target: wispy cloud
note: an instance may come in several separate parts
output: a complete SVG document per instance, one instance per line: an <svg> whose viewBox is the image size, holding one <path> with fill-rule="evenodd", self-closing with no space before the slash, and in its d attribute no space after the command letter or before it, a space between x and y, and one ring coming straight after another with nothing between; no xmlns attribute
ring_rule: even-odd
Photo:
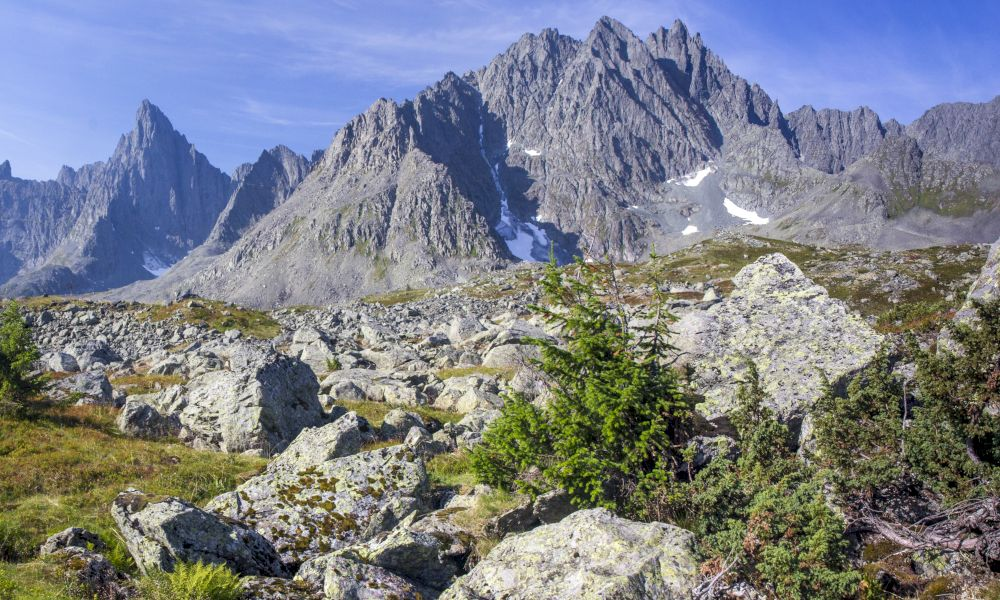
<svg viewBox="0 0 1000 600"><path fill-rule="evenodd" d="M27 140L8 130L0 127L0 136L19 143L24 144L30 144Z"/></svg>

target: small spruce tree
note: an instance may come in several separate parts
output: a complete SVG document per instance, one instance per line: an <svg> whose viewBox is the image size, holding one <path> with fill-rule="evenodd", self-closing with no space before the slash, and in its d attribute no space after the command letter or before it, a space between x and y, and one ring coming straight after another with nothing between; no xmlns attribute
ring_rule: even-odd
<svg viewBox="0 0 1000 600"><path fill-rule="evenodd" d="M38 381L30 376L32 365L39 357L37 348L32 340L30 331L21 315L17 304L12 301L7 303L0 315L0 403L19 403L27 396L38 390Z"/></svg>
<svg viewBox="0 0 1000 600"><path fill-rule="evenodd" d="M577 506L602 506L626 511L637 498L669 480L679 461L678 449L692 406L681 390L680 378L670 365L674 350L668 342L670 315L659 292L647 309L630 311L621 295L613 264L586 264L580 261L566 271L551 261L541 283L545 304L531 307L551 326L558 329L566 345L543 339L532 340L542 353L537 367L550 383L551 401L541 408L515 396L507 399L500 418L484 433L483 442L472 454L472 466L482 480L496 486L532 492L563 487Z"/></svg>

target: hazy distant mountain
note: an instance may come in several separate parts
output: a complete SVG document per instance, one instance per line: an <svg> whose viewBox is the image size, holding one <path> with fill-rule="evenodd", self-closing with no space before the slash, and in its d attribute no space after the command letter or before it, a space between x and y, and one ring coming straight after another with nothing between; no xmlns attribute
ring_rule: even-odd
<svg viewBox="0 0 1000 600"><path fill-rule="evenodd" d="M144 101L138 110L135 128L120 140L117 149L108 161L82 178L87 193L72 228L47 241L50 247L39 268L23 271L4 285L5 293L18 295L59 292L83 292L107 289L158 275L205 240L230 195L231 178L214 167L182 135L175 131L168 119L151 103ZM71 174L64 170L59 179L69 183L82 179L79 173Z"/></svg>
<svg viewBox="0 0 1000 600"><path fill-rule="evenodd" d="M125 155L171 156L169 161L118 160L123 147L101 171L61 175L64 188L79 180L89 192L67 242L46 253L45 268L64 266L93 289L149 278L138 255L168 266L206 241L165 276L113 292L112 296L162 297L185 291L261 305L322 302L392 288L443 284L520 260L545 260L551 246L563 261L574 255L639 260L654 247L666 250L687 245L725 228L748 227L770 236L824 244L854 243L893 248L957 242L988 242L1000 237L1000 103L939 105L906 128L863 107L850 111L804 107L786 116L765 90L739 77L679 21L642 39L613 19L603 17L582 42L550 30L524 36L486 66L461 77L451 73L406 103L379 100L337 132L329 149L311 161L279 147L236 171L231 182L192 150L172 153L161 147L191 148L168 125L152 128L172 133L163 144L128 143ZM109 220L117 236L103 235L115 199L151 206L170 233L152 232L136 214ZM121 188L123 173L143 173L160 185ZM137 132L162 118L143 105ZM13 282L17 291L41 289L21 283L38 275L21 273ZM47 290L59 289L59 278L51 276Z"/></svg>

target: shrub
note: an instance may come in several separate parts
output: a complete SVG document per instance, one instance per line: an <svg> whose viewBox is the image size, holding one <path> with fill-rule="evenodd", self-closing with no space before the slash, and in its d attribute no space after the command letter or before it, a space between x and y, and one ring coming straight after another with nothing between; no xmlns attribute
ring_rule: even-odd
<svg viewBox="0 0 1000 600"><path fill-rule="evenodd" d="M760 384L757 369L750 364L749 379L738 391L738 407L730 417L739 439L740 457L735 461L723 458L714 460L690 482L678 482L661 491L648 510L687 527L695 533L707 564L726 565L735 573L778 598L835 600L853 595L858 589L859 575L850 568L846 555L845 523L827 505L823 492L823 482L816 470L802 463L787 447L788 430L765 404L767 397Z"/></svg>
<svg viewBox="0 0 1000 600"><path fill-rule="evenodd" d="M29 376L32 365L39 357L39 353L31 337L30 332L15 302L8 302L0 314L0 402L11 403L18 403L39 389L37 380Z"/></svg>
<svg viewBox="0 0 1000 600"><path fill-rule="evenodd" d="M627 509L634 501L668 479L679 461L678 444L691 414L690 402L682 395L678 376L667 363L674 349L667 343L667 326L671 319L661 296L647 309L631 317L618 289L613 266L578 263L566 272L550 262L541 283L545 305L532 307L548 324L560 330L566 346L547 340L532 340L542 353L538 366L551 384L552 400L542 409L516 396L507 398L501 416L484 434L483 443L473 451L472 465L481 480L504 489L516 488L533 493L562 486L576 505Z"/></svg>
<svg viewBox="0 0 1000 600"><path fill-rule="evenodd" d="M987 303L977 303L975 307L978 317L971 323L952 324L949 328L955 349L922 350L912 344L917 363L916 382L919 393L912 426L907 431L906 442L907 459L920 480L949 500L957 501L987 493L996 493L998 468L1000 464L1000 368L1000 299Z"/></svg>
<svg viewBox="0 0 1000 600"><path fill-rule="evenodd" d="M829 469L831 479L840 494L859 494L869 499L876 491L897 481L904 474L902 409L904 386L891 372L887 348L883 348L869 366L849 383L846 397L839 397L829 384L822 398L817 402L815 429L818 464Z"/></svg>
<svg viewBox="0 0 1000 600"><path fill-rule="evenodd" d="M240 597L240 578L223 565L178 562L172 572L161 571L150 574L139 581L140 596L148 600L235 600Z"/></svg>

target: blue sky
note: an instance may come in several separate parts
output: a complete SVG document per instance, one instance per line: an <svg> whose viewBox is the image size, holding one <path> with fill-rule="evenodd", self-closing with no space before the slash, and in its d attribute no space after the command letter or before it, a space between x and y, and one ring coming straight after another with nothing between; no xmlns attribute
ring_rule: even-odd
<svg viewBox="0 0 1000 600"><path fill-rule="evenodd" d="M327 146L337 128L379 97L406 99L450 70L461 73L482 65L525 33L549 27L583 38L602 14L616 17L642 36L680 17L739 74L762 85L788 112L808 102L817 107L852 108L866 103L886 119L893 116L905 124L936 103L948 101L985 101L1000 93L1000 1L887 1L605 0L534 0L511 2L476 0L402 0L230 1L147 0L137 1L0 0L0 160L10 158L15 176L52 179L62 164L77 165L107 158L122 133L130 129L139 101L149 97L213 163L227 171L281 142L304 154Z"/></svg>

